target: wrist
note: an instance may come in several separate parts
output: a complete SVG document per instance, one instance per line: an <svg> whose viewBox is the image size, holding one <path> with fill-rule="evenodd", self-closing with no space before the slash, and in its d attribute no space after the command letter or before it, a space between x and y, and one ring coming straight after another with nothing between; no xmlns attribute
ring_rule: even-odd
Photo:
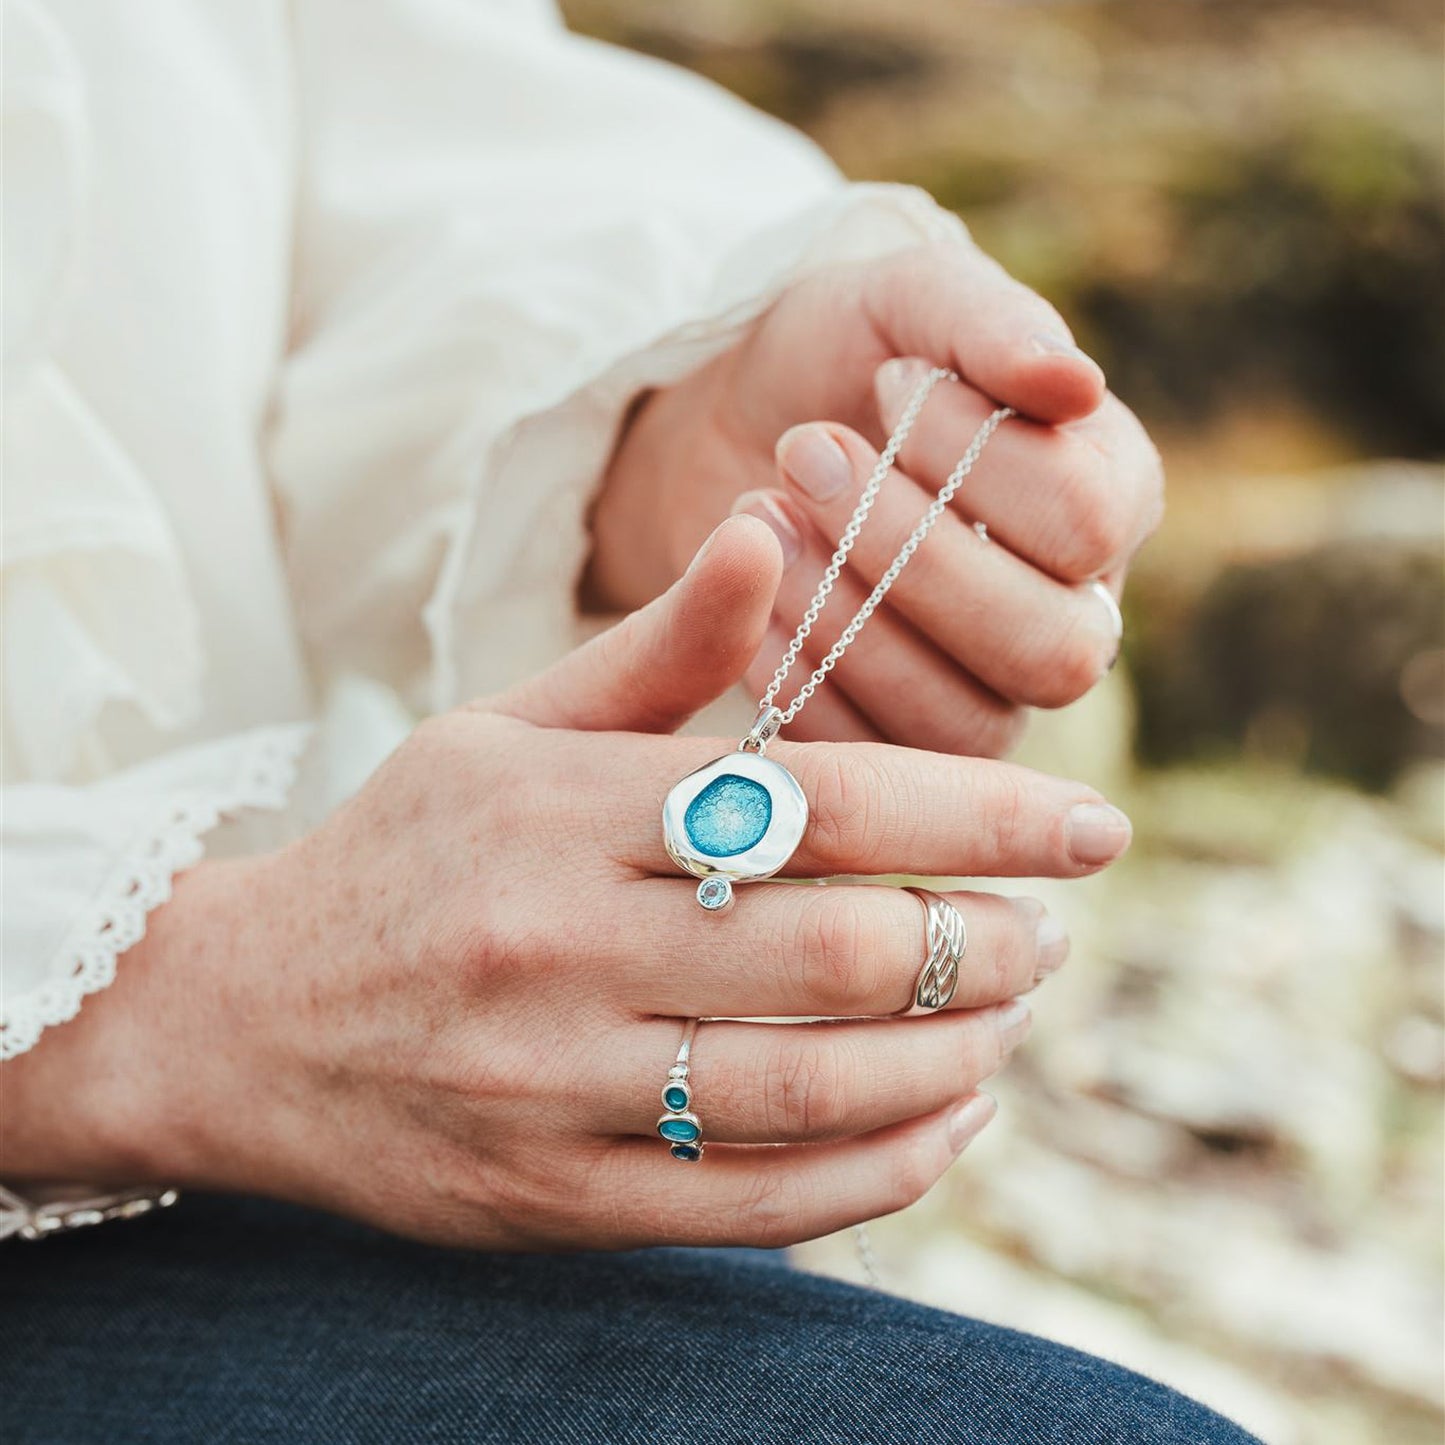
<svg viewBox="0 0 1445 1445"><path fill-rule="evenodd" d="M247 865L239 862L203 862L176 878L171 899L148 915L146 935L117 960L115 981L86 1000L77 1017L48 1031L31 1051L6 1063L0 1077L4 1106L0 1113L0 1173L12 1180L75 1180L101 1185L170 1184L203 1185L209 1183L196 1112L212 1091L209 1077L225 1051L208 1045L201 1022L208 1010L207 985L235 936L227 904L236 872Z"/></svg>
<svg viewBox="0 0 1445 1445"><path fill-rule="evenodd" d="M744 488L719 475L718 458L729 455L728 444L717 417L714 401L723 387L724 355L674 385L644 394L629 412L600 487L591 518L593 547L582 589L583 605L593 611L632 611L657 597L677 579L703 540L726 513L733 496Z"/></svg>

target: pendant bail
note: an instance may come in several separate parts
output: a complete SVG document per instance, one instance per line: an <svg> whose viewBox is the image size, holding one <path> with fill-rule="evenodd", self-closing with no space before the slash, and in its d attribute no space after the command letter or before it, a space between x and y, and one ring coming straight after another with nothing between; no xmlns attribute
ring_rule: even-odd
<svg viewBox="0 0 1445 1445"><path fill-rule="evenodd" d="M781 728L783 719L782 712L776 706L766 705L761 707L747 734L738 745L738 750L762 754L768 744Z"/></svg>

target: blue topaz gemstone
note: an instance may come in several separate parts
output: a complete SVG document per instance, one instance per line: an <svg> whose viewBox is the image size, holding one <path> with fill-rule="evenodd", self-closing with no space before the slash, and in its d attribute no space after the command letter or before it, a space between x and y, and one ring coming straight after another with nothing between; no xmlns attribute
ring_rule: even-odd
<svg viewBox="0 0 1445 1445"><path fill-rule="evenodd" d="M678 1143L671 1146L670 1151L673 1158L688 1162L695 1162L701 1158L701 1148L692 1144Z"/></svg>
<svg viewBox="0 0 1445 1445"><path fill-rule="evenodd" d="M665 1088L662 1095L663 1101L668 1109L677 1112L685 1109L690 1101L687 1089L679 1084L672 1084Z"/></svg>
<svg viewBox="0 0 1445 1445"><path fill-rule="evenodd" d="M659 1121L657 1128L660 1135L664 1140L681 1143L693 1143L700 1137L700 1129L697 1123L684 1117L667 1117Z"/></svg>
<svg viewBox="0 0 1445 1445"><path fill-rule="evenodd" d="M745 852L760 842L767 832L772 816L772 799L768 789L755 780L731 773L718 777L701 790L686 809L683 826L691 843L703 853L713 857L729 857Z"/></svg>
<svg viewBox="0 0 1445 1445"><path fill-rule="evenodd" d="M697 889L697 898L702 907L710 911L717 911L726 907L732 901L733 889L730 880L721 876L714 876L702 880Z"/></svg>

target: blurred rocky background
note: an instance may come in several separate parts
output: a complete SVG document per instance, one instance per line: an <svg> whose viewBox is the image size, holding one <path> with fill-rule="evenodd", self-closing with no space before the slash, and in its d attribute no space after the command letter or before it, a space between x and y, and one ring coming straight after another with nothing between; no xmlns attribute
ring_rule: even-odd
<svg viewBox="0 0 1445 1445"><path fill-rule="evenodd" d="M1102 880L1043 891L1076 935L1073 963L1038 996L1036 1034L997 1085L1003 1117L925 1202L873 1229L888 1284L925 1300L1062 1338L1162 1377L1234 1414L1274 1445L1438 1445L1442 1434L1442 1153L1445 726L1445 487L1445 195L1442 191L1442 16L1437 0L1149 0L1078 4L939 0L566 0L575 27L692 67L809 131L853 177L916 181L963 215L981 243L1058 304L1161 444L1170 470L1171 517L1141 559L1129 594L1126 664L1093 699L1038 726L1032 760L1097 781L1133 811L1138 840L1126 864ZM857 1277L845 1235L810 1248L808 1263Z"/></svg>

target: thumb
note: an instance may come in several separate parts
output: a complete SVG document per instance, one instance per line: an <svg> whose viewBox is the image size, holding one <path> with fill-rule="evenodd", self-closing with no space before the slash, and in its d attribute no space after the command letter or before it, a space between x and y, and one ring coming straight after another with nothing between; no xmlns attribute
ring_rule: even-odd
<svg viewBox="0 0 1445 1445"><path fill-rule="evenodd" d="M723 522L704 543L687 571L667 592L536 677L479 706L545 727L670 733L739 679L760 648L784 566L781 549L771 528L758 519L740 515Z"/></svg>

